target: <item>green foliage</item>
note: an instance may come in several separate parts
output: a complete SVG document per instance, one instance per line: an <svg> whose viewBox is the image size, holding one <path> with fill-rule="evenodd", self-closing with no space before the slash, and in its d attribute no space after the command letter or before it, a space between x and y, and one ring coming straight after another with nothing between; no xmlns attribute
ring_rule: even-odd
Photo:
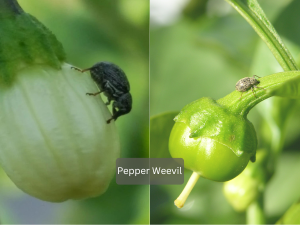
<svg viewBox="0 0 300 225"><path fill-rule="evenodd" d="M300 76L298 76L293 78L292 78L279 85L276 89L271 91L270 93L273 95L282 97L291 98L300 98Z"/></svg>
<svg viewBox="0 0 300 225"><path fill-rule="evenodd" d="M152 117L150 120L150 144L151 148L150 155L151 158L169 158L171 157L168 150L169 136L171 132L172 128L174 124L174 120L175 116L180 112L168 112L170 113L166 113Z"/></svg>
<svg viewBox="0 0 300 225"><path fill-rule="evenodd" d="M260 146L266 149L266 160L260 170L268 182L264 194L264 210L259 199L250 206L248 214L256 217L256 222L265 220L266 223L275 223L295 200L299 198L299 193L295 190L300 188L298 167L299 161L299 132L299 117L292 112L299 109L298 102L293 99L269 97L277 92L286 97L297 97L298 91L298 84L288 80L293 79L300 75L298 71L289 71L298 69L299 43L297 25L299 14L296 9L300 5L299 1L261 1L262 7L266 13L259 9L257 1L230 1L243 15L265 42L267 46L259 40L253 31L241 17L233 12L218 14L208 7L206 13L199 13L198 19L193 21L183 18L177 22L166 27L158 28L154 27L151 31L151 81L152 85L151 100L151 113L154 114L172 110L180 110L183 106L200 98L206 96L218 99L218 103L240 105L237 110L245 109L244 114L249 113L248 117L253 123L258 135L258 142ZM153 193L151 187L151 199L159 199L152 211L151 220L157 223L245 223L246 215L242 213L235 213L215 188L222 184L210 182L202 178L196 185L189 198L184 209L170 209L172 200L176 198L184 187L156 187ZM265 88L271 92L255 89L258 99L254 99L251 90L243 94L242 98L239 102L240 92L234 91L234 85L239 79L254 75L262 76L260 86ZM272 25L278 26L279 35L275 30ZM282 69L278 66L278 62L286 72L280 73ZM292 58L290 52L296 57L296 61ZM250 112L251 104L256 105ZM248 168L252 172L258 168ZM293 187L289 192L286 187ZM213 195L218 196L218 200L214 199ZM202 189L206 184L208 189ZM186 178L190 175L186 172Z"/></svg>
<svg viewBox="0 0 300 225"><path fill-rule="evenodd" d="M300 216L299 218L300 211L300 201L297 201L294 205L293 204L276 224L299 224L300 222Z"/></svg>
<svg viewBox="0 0 300 225"><path fill-rule="evenodd" d="M261 38L267 45L281 66L285 71L292 70L297 70L297 66L288 50L283 43L280 37L271 23L256 0L225 0L230 4L240 13L253 28Z"/></svg>
<svg viewBox="0 0 300 225"><path fill-rule="evenodd" d="M259 149L261 150L257 150L257 158L255 163L249 163L245 170L241 174L235 178L225 183L223 187L224 194L227 199L234 209L241 212L246 211L248 207L259 199L263 193L265 189L265 185L267 181L264 165L267 155L267 151L263 149Z"/></svg>
<svg viewBox="0 0 300 225"><path fill-rule="evenodd" d="M65 59L65 54L61 43L56 38L54 34L50 31L34 17L26 13L13 15L12 17L1 18L0 23L0 30L2 34L0 37L0 84L2 88L7 85L11 85L19 70L31 65L38 64L43 64L48 65L56 69L60 68Z"/></svg>

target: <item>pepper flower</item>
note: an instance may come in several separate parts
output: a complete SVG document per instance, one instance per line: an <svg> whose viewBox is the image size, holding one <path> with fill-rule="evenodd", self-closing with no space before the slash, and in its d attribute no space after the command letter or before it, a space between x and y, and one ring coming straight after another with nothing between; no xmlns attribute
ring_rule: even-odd
<svg viewBox="0 0 300 225"><path fill-rule="evenodd" d="M72 68L66 61L62 46L51 32L32 16L24 12L15 0L0 0L0 30L2 30L0 40L0 132L0 163L6 173L21 190L39 199L52 202L60 202L70 199L79 199L97 196L105 192L114 174L116 160L119 156L120 147L118 134L114 122L107 125L106 121L112 116L100 97L87 96L86 93L99 91L89 75L80 73Z"/></svg>

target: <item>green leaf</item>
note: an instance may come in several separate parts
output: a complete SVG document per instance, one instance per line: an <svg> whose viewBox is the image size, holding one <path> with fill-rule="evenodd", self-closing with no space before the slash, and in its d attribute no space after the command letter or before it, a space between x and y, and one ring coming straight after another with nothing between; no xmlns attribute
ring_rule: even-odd
<svg viewBox="0 0 300 225"><path fill-rule="evenodd" d="M174 117L180 112L167 112L169 113L165 113L155 116L151 117L150 122L150 145L151 149L150 156L152 158L171 158L168 148L169 136L171 131L174 124Z"/></svg>
<svg viewBox="0 0 300 225"><path fill-rule="evenodd" d="M297 202L288 209L287 211L280 219L276 224L300 224L300 200Z"/></svg>
<svg viewBox="0 0 300 225"><path fill-rule="evenodd" d="M276 97L278 98L270 98L257 105L256 108L263 118L263 120L259 122L255 121L252 113L251 120L256 128L257 135L260 139L259 143L263 143L264 147L269 149L273 157L269 157L268 170L270 175L274 172L277 161L277 156L279 156L283 149L283 145L288 146L290 142L300 135L300 131L298 128L298 118L293 113L297 105L295 99L291 99ZM266 45L261 41L259 41L254 55L253 60L249 74L255 74L259 75L264 74L272 74L278 72L278 64ZM298 46L285 39L283 39L292 53L298 53L300 50ZM281 18L282 24L289 24L290 19L286 18L283 22ZM291 12L284 9L284 14L290 14ZM288 123L291 119L294 123ZM291 77L286 80L293 78ZM294 125L287 125L292 124Z"/></svg>
<svg viewBox="0 0 300 225"><path fill-rule="evenodd" d="M276 96L291 98L300 98L300 76L296 76L296 77L290 79L281 84L274 89L270 91L270 94Z"/></svg>
<svg viewBox="0 0 300 225"><path fill-rule="evenodd" d="M285 71L297 70L298 68L292 56L288 50L285 46L280 37L277 33L275 29L267 18L262 9L256 0L225 0L230 4L240 13L253 28L262 39L267 45L272 52L278 62Z"/></svg>

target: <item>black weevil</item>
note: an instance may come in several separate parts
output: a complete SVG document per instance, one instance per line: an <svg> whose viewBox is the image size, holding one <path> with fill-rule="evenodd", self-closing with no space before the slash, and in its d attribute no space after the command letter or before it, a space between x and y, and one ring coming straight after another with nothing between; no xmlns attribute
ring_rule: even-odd
<svg viewBox="0 0 300 225"><path fill-rule="evenodd" d="M108 125L112 119L116 120L119 116L124 115L130 112L132 108L132 97L130 93L129 94L130 89L130 85L126 75L123 70L116 65L112 63L108 62L99 62L89 68L83 70L77 69L79 68L71 67L81 72L90 71L91 77L99 87L100 91L96 93L86 93L87 95L91 95L95 96L103 92L107 97L109 101L105 105L109 105L111 101L114 101L112 106L113 114L111 118L107 121Z"/></svg>

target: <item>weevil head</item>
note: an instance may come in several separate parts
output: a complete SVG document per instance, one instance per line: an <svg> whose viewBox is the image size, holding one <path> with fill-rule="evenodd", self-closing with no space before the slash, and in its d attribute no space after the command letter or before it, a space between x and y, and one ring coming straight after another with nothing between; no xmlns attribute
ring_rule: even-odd
<svg viewBox="0 0 300 225"><path fill-rule="evenodd" d="M252 77L250 79L250 83L253 85L261 83L260 82L260 81Z"/></svg>
<svg viewBox="0 0 300 225"><path fill-rule="evenodd" d="M104 62L99 62L95 64L91 67L83 70L82 72L88 71L97 72L98 72L102 69L106 67L104 66L108 66L112 63Z"/></svg>
<svg viewBox="0 0 300 225"><path fill-rule="evenodd" d="M93 70L102 70L110 68L113 68L118 67L116 65L110 62L102 61L103 62L99 62L93 65L90 69Z"/></svg>
<svg viewBox="0 0 300 225"><path fill-rule="evenodd" d="M87 69L85 69L85 71L90 70L91 72L95 72L96 73L100 71L103 66L102 62L99 62L95 64L91 67Z"/></svg>

